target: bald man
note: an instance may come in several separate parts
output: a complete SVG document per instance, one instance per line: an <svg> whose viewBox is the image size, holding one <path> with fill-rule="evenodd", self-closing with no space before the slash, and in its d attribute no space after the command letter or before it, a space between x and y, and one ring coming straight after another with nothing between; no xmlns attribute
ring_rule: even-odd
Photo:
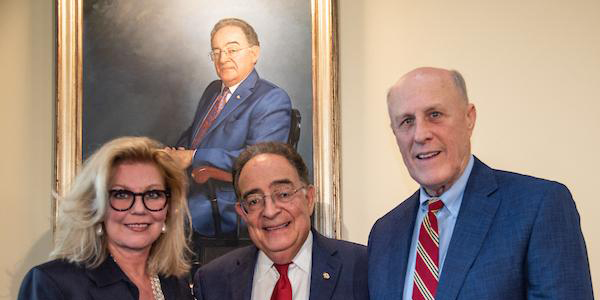
<svg viewBox="0 0 600 300"><path fill-rule="evenodd" d="M490 168L471 154L470 140L476 120L476 107L469 102L463 77L456 71L433 68L419 68L406 74L390 89L387 99L391 126L405 164L412 178L421 185L418 191L376 222L369 237L368 284L371 299L584 299L593 299L588 259L577 210L569 190L560 183Z"/></svg>

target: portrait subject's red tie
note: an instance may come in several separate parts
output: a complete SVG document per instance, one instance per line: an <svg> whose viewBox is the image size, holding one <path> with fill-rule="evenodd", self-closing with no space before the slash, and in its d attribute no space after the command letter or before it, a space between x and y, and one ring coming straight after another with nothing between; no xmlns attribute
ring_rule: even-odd
<svg viewBox="0 0 600 300"><path fill-rule="evenodd" d="M229 93L229 88L225 87L221 93L216 98L213 105L201 124L200 127L193 140L192 149L196 149L200 143L200 142L210 127L214 122L226 104L227 96Z"/></svg>
<svg viewBox="0 0 600 300"><path fill-rule="evenodd" d="M279 273L280 276L274 288L272 293L271 300L292 300L292 289L291 284L288 277L288 271L289 263L281 265L277 264L273 264Z"/></svg>
<svg viewBox="0 0 600 300"><path fill-rule="evenodd" d="M420 228L416 257L412 298L414 300L434 300L439 282L439 234L437 218L435 213L443 207L443 202L438 198L432 198L428 200L428 212L423 221Z"/></svg>

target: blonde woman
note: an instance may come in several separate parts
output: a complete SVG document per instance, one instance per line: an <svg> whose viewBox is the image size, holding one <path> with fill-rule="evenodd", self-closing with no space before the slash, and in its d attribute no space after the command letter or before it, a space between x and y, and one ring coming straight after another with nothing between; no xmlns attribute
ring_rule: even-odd
<svg viewBox="0 0 600 300"><path fill-rule="evenodd" d="M87 160L69 193L59 201L55 245L51 255L54 260L35 267L28 273L22 283L18 299L108 299L112 300L129 299L155 300L160 299L193 299L185 277L189 270L189 250L186 237L186 224L190 224L185 195L187 188L185 175L157 141L142 137L124 137L108 142Z"/></svg>

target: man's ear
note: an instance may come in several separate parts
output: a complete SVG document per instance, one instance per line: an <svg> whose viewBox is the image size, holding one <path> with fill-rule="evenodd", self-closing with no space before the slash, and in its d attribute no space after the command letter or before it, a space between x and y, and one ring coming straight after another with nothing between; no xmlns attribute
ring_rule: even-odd
<svg viewBox="0 0 600 300"><path fill-rule="evenodd" d="M475 104L469 103L467 107L467 111L466 115L467 121L467 128L472 132L474 128L476 121L476 109L474 105Z"/></svg>
<svg viewBox="0 0 600 300"><path fill-rule="evenodd" d="M310 215L312 215L314 211L315 199L315 187L312 185L308 185L306 188L306 194L307 204L309 209Z"/></svg>
<svg viewBox="0 0 600 300"><path fill-rule="evenodd" d="M248 223L247 220L247 216L242 207L241 206L240 202L236 202L235 206L235 210L236 212L244 222Z"/></svg>
<svg viewBox="0 0 600 300"><path fill-rule="evenodd" d="M260 47L255 45L256 46L252 46L249 50L250 50L252 54L252 58L253 64L256 64L259 58L260 54Z"/></svg>

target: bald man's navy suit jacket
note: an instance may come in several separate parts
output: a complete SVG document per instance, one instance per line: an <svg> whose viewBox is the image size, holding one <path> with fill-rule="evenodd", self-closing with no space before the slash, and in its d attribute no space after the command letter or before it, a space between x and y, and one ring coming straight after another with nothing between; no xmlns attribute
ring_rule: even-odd
<svg viewBox="0 0 600 300"><path fill-rule="evenodd" d="M465 191L440 278L435 300L504 299L593 299L589 265L578 213L571 195L567 188L559 183L503 171L491 169L476 158ZM405 280L407 264L419 201L419 191L376 222L370 234L368 246L369 256L369 288L371 300L401 299Z"/></svg>
<svg viewBox="0 0 600 300"><path fill-rule="evenodd" d="M327 238L313 230L313 242L310 291L309 300L368 300L367 275L367 254L365 246L349 242ZM194 294L198 300L250 300L251 296L254 271L258 255L258 249L253 245L237 249L215 260L199 269L194 278ZM329 273L329 278L325 278L324 272Z"/></svg>

